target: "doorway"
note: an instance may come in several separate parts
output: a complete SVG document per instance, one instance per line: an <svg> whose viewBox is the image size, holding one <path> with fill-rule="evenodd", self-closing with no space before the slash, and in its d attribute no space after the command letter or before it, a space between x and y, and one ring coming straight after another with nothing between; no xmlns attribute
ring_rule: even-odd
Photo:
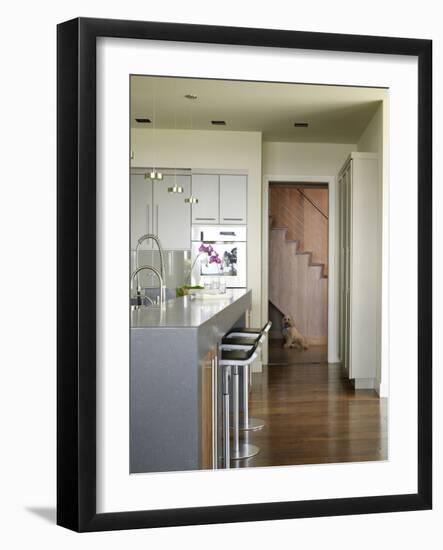
<svg viewBox="0 0 443 550"><path fill-rule="evenodd" d="M269 260L268 269L269 291L268 298L269 318L273 323L269 347L268 366L299 364L328 363L328 287L329 265L328 251L329 229L329 193L328 184L320 182L286 181L270 181L269 185L268 208L269 222Z"/></svg>

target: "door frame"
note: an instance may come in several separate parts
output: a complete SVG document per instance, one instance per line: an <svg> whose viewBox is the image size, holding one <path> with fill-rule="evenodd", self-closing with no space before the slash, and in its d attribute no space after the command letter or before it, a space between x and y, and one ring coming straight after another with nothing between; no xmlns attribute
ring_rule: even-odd
<svg viewBox="0 0 443 550"><path fill-rule="evenodd" d="M338 263L336 249L338 245L337 240L338 236L337 193L336 176L278 175L270 174L263 176L262 215L262 280L261 303L261 318L268 321L268 306L269 294L268 290L269 278L268 260L269 256L269 187L271 182L289 183L319 183L328 185L328 363L339 363L338 348ZM263 350L264 363L268 363L268 351L267 346Z"/></svg>

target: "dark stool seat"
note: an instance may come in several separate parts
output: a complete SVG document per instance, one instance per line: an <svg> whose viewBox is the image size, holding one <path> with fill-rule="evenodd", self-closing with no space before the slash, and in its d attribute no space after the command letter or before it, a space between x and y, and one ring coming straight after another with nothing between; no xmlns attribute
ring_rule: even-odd
<svg viewBox="0 0 443 550"><path fill-rule="evenodd" d="M227 345L255 346L258 341L259 337L257 334L257 338L245 337L226 337L222 338L222 344Z"/></svg>
<svg viewBox="0 0 443 550"><path fill-rule="evenodd" d="M263 329L259 328L251 328L239 327L235 327L230 330L229 330L227 334L236 333L249 333L254 334L261 335Z"/></svg>
<svg viewBox="0 0 443 550"><path fill-rule="evenodd" d="M249 348L245 349L236 349L232 350L222 349L221 352L221 358L224 362L229 361L233 361L240 362L247 361L253 356L255 352L257 347L257 342Z"/></svg>
<svg viewBox="0 0 443 550"><path fill-rule="evenodd" d="M231 334L236 336L244 334L248 337L255 337L255 335L263 341L264 337L267 335L272 325L272 321L268 321L262 328L254 328L238 327L240 328L233 327L226 335L228 338Z"/></svg>

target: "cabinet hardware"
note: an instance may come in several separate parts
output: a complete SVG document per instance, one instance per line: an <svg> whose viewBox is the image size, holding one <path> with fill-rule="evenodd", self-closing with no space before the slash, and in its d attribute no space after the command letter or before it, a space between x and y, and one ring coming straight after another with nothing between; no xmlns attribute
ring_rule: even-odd
<svg viewBox="0 0 443 550"><path fill-rule="evenodd" d="M215 218L213 217L197 217L194 219L198 220L205 221L215 220Z"/></svg>
<svg viewBox="0 0 443 550"><path fill-rule="evenodd" d="M224 217L223 220L230 221L243 221L243 218L232 218Z"/></svg>

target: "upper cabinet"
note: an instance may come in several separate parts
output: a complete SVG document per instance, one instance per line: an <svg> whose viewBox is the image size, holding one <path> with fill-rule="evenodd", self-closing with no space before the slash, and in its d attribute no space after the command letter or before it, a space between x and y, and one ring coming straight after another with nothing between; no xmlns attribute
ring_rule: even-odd
<svg viewBox="0 0 443 550"><path fill-rule="evenodd" d="M228 225L247 224L247 175L205 174L192 174L192 195L198 199L198 202L192 206L192 223L201 225L222 224Z"/></svg>
<svg viewBox="0 0 443 550"><path fill-rule="evenodd" d="M192 205L192 223L203 225L219 223L219 176L211 174L194 174L192 177L192 195L198 198L198 203Z"/></svg>
<svg viewBox="0 0 443 550"><path fill-rule="evenodd" d="M247 220L247 177L243 175L220 175L220 223L229 225L238 224L246 224Z"/></svg>
<svg viewBox="0 0 443 550"><path fill-rule="evenodd" d="M157 234L164 250L187 250L191 248L190 238L191 218L190 205L184 202L185 197L189 197L191 190L191 175L170 175L164 174L163 180L155 180L145 179L144 173L132 173L131 178L131 250L135 249L139 238L143 235L149 233ZM168 188L176 184L183 187L183 193L169 193ZM153 248L152 240L143 244L143 248Z"/></svg>

